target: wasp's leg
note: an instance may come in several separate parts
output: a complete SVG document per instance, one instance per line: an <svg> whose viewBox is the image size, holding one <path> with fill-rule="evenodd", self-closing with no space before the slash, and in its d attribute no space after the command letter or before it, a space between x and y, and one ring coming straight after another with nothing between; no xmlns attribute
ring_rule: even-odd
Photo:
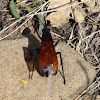
<svg viewBox="0 0 100 100"><path fill-rule="evenodd" d="M60 58L60 60L62 68L62 74L61 71L58 70L62 77L64 81L64 85L66 83L65 80L65 78L63 66L63 62L61 54L61 52L57 52L56 54L59 54Z"/></svg>

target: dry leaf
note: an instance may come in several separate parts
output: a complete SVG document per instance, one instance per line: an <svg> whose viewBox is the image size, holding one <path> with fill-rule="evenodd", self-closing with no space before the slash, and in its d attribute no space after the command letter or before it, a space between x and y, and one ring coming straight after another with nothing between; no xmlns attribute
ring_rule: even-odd
<svg viewBox="0 0 100 100"><path fill-rule="evenodd" d="M71 13L71 8L66 8L68 9L63 9L56 12L52 12L51 14L47 16L46 20L50 20L50 21L52 25L53 26L57 27L61 25L63 23L67 22L69 18L69 14ZM50 9L57 8L55 7L60 7L70 2L70 0L51 0L50 5ZM68 4L68 6L69 6L69 5Z"/></svg>
<svg viewBox="0 0 100 100"><path fill-rule="evenodd" d="M56 12L54 12L47 16L46 20L50 20L52 26L57 27L61 25L63 23L67 22L69 18L69 14L71 13L71 8L67 8L69 9L63 9Z"/></svg>

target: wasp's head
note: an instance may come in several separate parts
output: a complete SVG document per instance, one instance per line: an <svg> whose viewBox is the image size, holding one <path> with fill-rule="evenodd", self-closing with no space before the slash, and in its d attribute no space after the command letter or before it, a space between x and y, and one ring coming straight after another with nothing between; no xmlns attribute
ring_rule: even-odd
<svg viewBox="0 0 100 100"><path fill-rule="evenodd" d="M48 41L46 42L50 41L53 41L50 33L50 29L48 28L44 28L42 31L43 35L42 36L42 41Z"/></svg>

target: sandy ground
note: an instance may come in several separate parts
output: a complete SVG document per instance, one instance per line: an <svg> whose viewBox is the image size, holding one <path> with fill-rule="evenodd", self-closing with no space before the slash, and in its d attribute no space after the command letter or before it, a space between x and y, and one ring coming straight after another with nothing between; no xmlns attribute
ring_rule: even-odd
<svg viewBox="0 0 100 100"><path fill-rule="evenodd" d="M27 38L22 38L24 39L13 40L9 40L1 41L0 44L0 100L73 100L81 92L90 84L91 84L94 78L96 73L93 66L92 66L88 63L73 49L67 45L66 44L66 43L61 42L57 45L56 50L57 51L61 51L63 60L65 77L66 81L66 85L63 84L63 80L59 72L56 76L52 76L48 78L44 77L42 77L36 72L38 71L34 71L32 80L28 78L29 73L28 70L24 57L24 54L23 47L28 47L28 42L29 42ZM35 38L34 37L34 42L31 43L33 44L37 44L37 42ZM22 80L24 80L28 82L26 84L21 81ZM61 68L59 63L59 69L61 72Z"/></svg>

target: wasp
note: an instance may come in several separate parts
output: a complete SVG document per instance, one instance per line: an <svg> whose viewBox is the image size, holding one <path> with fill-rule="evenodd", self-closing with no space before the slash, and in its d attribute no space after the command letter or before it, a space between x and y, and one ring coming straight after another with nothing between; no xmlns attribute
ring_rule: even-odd
<svg viewBox="0 0 100 100"><path fill-rule="evenodd" d="M43 76L49 77L49 75L56 75L58 71L59 72L60 72L61 75L64 81L64 85L65 83L65 79L63 67L63 63L61 55L61 52L57 52L56 54L55 48L54 46L52 37L50 33L50 29L46 27L42 30L42 35L41 42L42 40L41 44L40 49L33 48L34 51L35 49L36 53L33 55L35 56L31 58L34 58L29 61L31 62L27 61L27 64L29 68L29 72L32 71L32 73L35 66L35 68L40 75ZM58 53L60 55L60 59L62 68L62 74L58 69L58 61L57 57ZM30 75L32 79L32 75L29 74L29 79L30 77ZM37 57L38 54L38 59L36 59ZM31 56L31 53L30 54Z"/></svg>

